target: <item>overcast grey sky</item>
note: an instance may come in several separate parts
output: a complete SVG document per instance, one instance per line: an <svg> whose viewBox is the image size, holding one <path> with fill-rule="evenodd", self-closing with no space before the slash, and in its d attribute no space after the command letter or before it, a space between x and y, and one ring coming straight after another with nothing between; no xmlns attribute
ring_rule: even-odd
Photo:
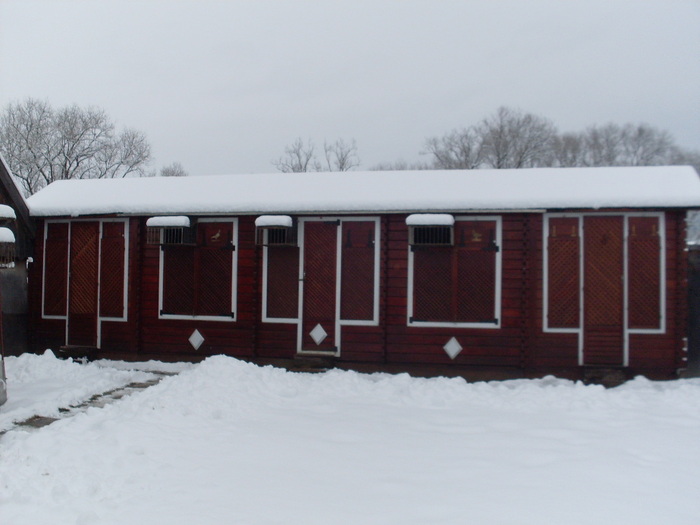
<svg viewBox="0 0 700 525"><path fill-rule="evenodd" d="M363 169L383 161L417 160L426 138L477 122L504 104L553 119L561 131L576 131L592 124L644 122L670 131L682 147L700 150L700 0L501 0L423 1L404 0L252 1L100 0L66 1L0 0L0 106L29 97L45 99L57 107L69 104L102 106L119 125L133 127L146 133L153 147L154 169L178 160L193 174L272 172L272 163L296 137L315 140L356 139Z"/></svg>

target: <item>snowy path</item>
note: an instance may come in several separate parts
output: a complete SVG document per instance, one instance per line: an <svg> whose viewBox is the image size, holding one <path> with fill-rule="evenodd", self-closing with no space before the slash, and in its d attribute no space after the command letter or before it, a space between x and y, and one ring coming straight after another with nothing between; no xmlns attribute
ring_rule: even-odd
<svg viewBox="0 0 700 525"><path fill-rule="evenodd" d="M700 422L700 379L661 383L638 379L611 390L552 378L469 384L459 379L429 379L335 371L319 374L292 373L269 367L261 367L217 356L103 408L93 408L33 432L13 431L0 438L0 511L3 523L21 524L330 524L585 524L695 524L699 522Z"/></svg>

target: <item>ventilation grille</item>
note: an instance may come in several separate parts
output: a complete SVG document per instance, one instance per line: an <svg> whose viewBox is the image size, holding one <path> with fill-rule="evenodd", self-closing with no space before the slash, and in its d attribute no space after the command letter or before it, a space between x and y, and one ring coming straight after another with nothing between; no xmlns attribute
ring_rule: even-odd
<svg viewBox="0 0 700 525"><path fill-rule="evenodd" d="M450 226L409 226L409 243L413 246L450 246L454 244L454 227Z"/></svg>

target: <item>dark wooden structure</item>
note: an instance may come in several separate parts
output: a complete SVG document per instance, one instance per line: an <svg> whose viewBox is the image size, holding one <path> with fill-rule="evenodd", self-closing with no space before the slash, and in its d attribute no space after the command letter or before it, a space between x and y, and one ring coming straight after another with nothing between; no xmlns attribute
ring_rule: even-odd
<svg viewBox="0 0 700 525"><path fill-rule="evenodd" d="M466 196L464 208L457 209L452 202L392 209L396 204L358 206L355 196L335 213L313 199L276 204L274 190L266 207L241 211L251 196L233 197L229 212L194 196L193 206L171 201L126 205L118 199L119 190L135 195L163 185L160 195L196 194L187 184L211 185L213 177L186 181L93 181L90 187L73 182L72 191L85 187L88 202L93 191L115 194L114 203L70 210L58 205L67 188L45 190L29 201L37 216L36 254L30 277L34 349L65 347L95 348L99 356L137 360L198 360L212 354L225 354L262 363L305 366L311 363L363 370L407 371L424 375L461 375L472 378L529 377L550 373L581 379L611 372L670 379L686 366L687 305L685 209L700 204L700 184L691 168L653 168L652 177L679 178L680 192L657 196L658 186L637 190L619 206L583 207L588 196L557 207L535 201L529 209L507 197L493 198L493 206L476 208ZM480 173L432 174L434 183L462 176L466 184ZM305 174L299 180L299 192L320 181L322 174ZM567 170L536 170L535 178L568 176ZM430 176L406 173L409 182ZM394 183L396 175L375 174ZM604 202L605 188L595 202Z"/></svg>
<svg viewBox="0 0 700 525"><path fill-rule="evenodd" d="M28 316L27 263L32 253L34 242L34 229L27 205L20 190L17 186L5 161L0 154L0 205L7 206L12 210L10 214L0 213L0 228L5 228L12 232L14 243L4 243L0 241L0 356L4 354L18 354L27 350ZM5 399L5 391L4 362L0 366L0 405ZM14 218L2 216L14 214Z"/></svg>
<svg viewBox="0 0 700 525"><path fill-rule="evenodd" d="M3 344L8 353L18 354L27 350L28 310L27 293L27 262L33 254L34 244L34 223L30 216L29 210L20 190L13 179L4 159L0 155L0 203L13 209L16 219L5 221L2 226L8 228L13 232L15 239L14 253L8 258L4 258L0 267L0 292L2 296L2 310L4 322L3 333Z"/></svg>

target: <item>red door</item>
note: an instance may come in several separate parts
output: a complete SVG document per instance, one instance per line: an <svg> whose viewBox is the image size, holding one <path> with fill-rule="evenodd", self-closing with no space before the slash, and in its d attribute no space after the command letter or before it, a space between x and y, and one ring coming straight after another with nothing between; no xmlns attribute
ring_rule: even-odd
<svg viewBox="0 0 700 525"><path fill-rule="evenodd" d="M301 332L301 351L327 352L336 352L336 290L337 268L337 241L339 221L326 222L320 221L303 221L303 298Z"/></svg>
<svg viewBox="0 0 700 525"><path fill-rule="evenodd" d="M68 318L68 334L67 341L69 345L97 346L98 270L99 238L99 222L73 222L71 226L70 243L70 260Z"/></svg>
<svg viewBox="0 0 700 525"><path fill-rule="evenodd" d="M623 328L624 288L623 217L592 217L584 217L584 284L583 365L620 366L624 365L624 343Z"/></svg>

